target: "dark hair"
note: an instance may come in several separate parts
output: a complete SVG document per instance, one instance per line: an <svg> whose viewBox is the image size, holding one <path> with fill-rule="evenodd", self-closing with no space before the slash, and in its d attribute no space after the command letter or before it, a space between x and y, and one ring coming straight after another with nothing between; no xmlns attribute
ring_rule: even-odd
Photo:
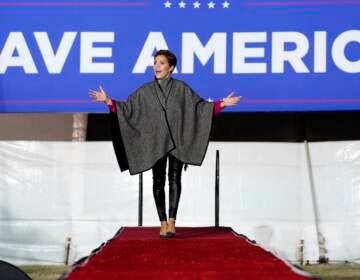
<svg viewBox="0 0 360 280"><path fill-rule="evenodd" d="M177 58L176 57L171 51L167 50L160 50L155 53L154 58L155 58L160 55L162 55L166 57L168 62L171 68L171 66L177 67L176 66L177 62Z"/></svg>

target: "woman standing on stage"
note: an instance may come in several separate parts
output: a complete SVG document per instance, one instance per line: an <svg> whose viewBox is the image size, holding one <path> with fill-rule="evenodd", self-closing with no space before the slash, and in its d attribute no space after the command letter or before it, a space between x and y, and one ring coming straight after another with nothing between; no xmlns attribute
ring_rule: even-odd
<svg viewBox="0 0 360 280"><path fill-rule="evenodd" d="M98 90L91 90L90 95L94 101L103 102L109 106L114 148L121 171L128 170L133 175L151 169L153 174L153 193L158 214L161 223L160 232L160 238L172 237L176 236L175 225L177 212L181 191L181 175L184 164L201 165L208 145L213 115L220 113L221 109L228 106L234 106L240 101L240 96L229 95L221 101L214 102L207 102L196 94L185 82L172 78L171 74L175 69L177 61L176 56L168 50L159 50L154 57L154 71L155 77L154 81L144 84L128 97L128 101L117 101L110 99L101 86ZM169 215L166 214L165 194L166 166L168 160L169 202Z"/></svg>

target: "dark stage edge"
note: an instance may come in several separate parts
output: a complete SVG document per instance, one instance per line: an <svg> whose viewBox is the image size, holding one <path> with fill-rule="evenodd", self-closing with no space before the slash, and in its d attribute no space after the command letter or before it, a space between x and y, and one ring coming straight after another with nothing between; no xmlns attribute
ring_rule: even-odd
<svg viewBox="0 0 360 280"><path fill-rule="evenodd" d="M303 142L304 140L316 142L329 141L347 141L360 140L360 130L357 124L360 122L360 111L335 111L313 112L226 112L226 110L219 115L213 118L213 123L210 137L210 141L269 142ZM87 141L110 141L111 138L109 114L88 114Z"/></svg>
<svg viewBox="0 0 360 280"><path fill-rule="evenodd" d="M121 266L123 263L122 272L112 274L111 279L155 279L162 273L169 273L169 270L163 272L155 271L149 271L148 276L138 275L131 270L132 265L131 261L134 257L139 259L139 253L143 253L143 246L151 245L150 251L160 248L165 249L168 245L170 253L170 248L178 248L177 252L180 252L186 242L192 242L182 261L189 269L182 271L170 271L170 275L179 279L297 279L316 279L308 273L293 265L287 261L266 250L245 236L237 233L231 227L177 227L177 238L165 239L159 239L159 227L122 227L112 238L93 251L89 256L84 258L73 264L69 272L63 275L59 280L64 280L83 279L85 270L89 270L89 276L85 277L90 280L97 279L105 279L101 273L109 273L110 270L107 262L101 262L100 255L109 255L109 246L119 250L115 250L115 255L110 257L109 262L116 260L116 266ZM192 261L189 257L193 254L197 254L196 248L205 242L208 242L209 247L221 245L214 255L221 260L228 257L231 270L221 271L222 266L216 267L211 265L211 271L202 271L204 265L208 260L213 263L213 259L210 255L200 261L201 265L199 271L199 264L194 270L189 264L195 263L199 260ZM250 249L245 258L247 259L240 260L245 263L251 261L256 268L255 275L249 276L248 266L243 267L236 270L237 263L241 263L239 258L233 258L237 256L228 256L224 251L230 248L230 251L240 252L245 249ZM151 257L135 265L140 269L148 266L152 269ZM123 262L119 261L119 252L125 254L126 258ZM133 256L122 246L126 242L130 244L127 249L135 256ZM267 263L260 260L256 261L260 256L268 258ZM272 275L267 276L268 270L275 268ZM124 272L124 267L128 268L130 272ZM189 252L192 248L195 248L194 252ZM137 254L135 250L140 250ZM226 254L221 257L221 253ZM171 261L169 263L171 267Z"/></svg>

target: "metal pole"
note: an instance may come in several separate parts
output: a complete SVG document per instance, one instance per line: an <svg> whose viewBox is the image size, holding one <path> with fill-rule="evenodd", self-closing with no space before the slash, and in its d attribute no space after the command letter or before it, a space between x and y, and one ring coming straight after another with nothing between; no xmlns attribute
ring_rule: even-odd
<svg viewBox="0 0 360 280"><path fill-rule="evenodd" d="M318 262L321 263L327 263L328 259L326 258L326 254L325 241L324 237L320 230L319 221L319 216L317 204L316 193L315 187L312 167L311 158L308 141L307 140L307 135L306 130L304 113L302 113L302 122L303 138L305 150L306 162L308 172L310 188L311 188L311 195L314 214L315 222L316 233L317 237L319 254L319 258Z"/></svg>
<svg viewBox="0 0 360 280"><path fill-rule="evenodd" d="M311 189L311 193L313 208L315 220L315 225L317 237L319 253L319 258L318 262L321 263L327 263L328 261L326 257L326 252L324 236L322 234L320 230L319 221L319 216L317 204L316 193L314 182L312 167L310 154L308 142L304 139L304 143L306 155L307 168L309 177L309 181Z"/></svg>
<svg viewBox="0 0 360 280"><path fill-rule="evenodd" d="M143 175L141 172L139 175L139 197L138 214L138 226L142 226L143 220Z"/></svg>
<svg viewBox="0 0 360 280"><path fill-rule="evenodd" d="M303 266L304 264L304 240L300 240L300 265Z"/></svg>
<svg viewBox="0 0 360 280"><path fill-rule="evenodd" d="M219 227L219 150L216 150L216 169L215 186L215 227Z"/></svg>
<svg viewBox="0 0 360 280"><path fill-rule="evenodd" d="M66 266L69 265L70 252L71 246L71 237L67 237L65 244L65 264Z"/></svg>

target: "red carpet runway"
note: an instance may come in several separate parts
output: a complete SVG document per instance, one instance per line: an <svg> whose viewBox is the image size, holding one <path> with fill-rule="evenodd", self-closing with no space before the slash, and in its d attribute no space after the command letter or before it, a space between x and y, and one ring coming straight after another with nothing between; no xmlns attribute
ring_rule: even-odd
<svg viewBox="0 0 360 280"><path fill-rule="evenodd" d="M83 280L150 279L222 279L226 280L233 279L272 279L276 280L289 279L312 279L309 275L296 269L282 260L253 243L245 237L238 235L230 228L218 227L220 228L208 227L197 228L183 227L177 228L177 238L165 239L159 239L159 227L123 227L113 238L96 250L87 258L75 265L71 271L61 279L74 280Z"/></svg>

